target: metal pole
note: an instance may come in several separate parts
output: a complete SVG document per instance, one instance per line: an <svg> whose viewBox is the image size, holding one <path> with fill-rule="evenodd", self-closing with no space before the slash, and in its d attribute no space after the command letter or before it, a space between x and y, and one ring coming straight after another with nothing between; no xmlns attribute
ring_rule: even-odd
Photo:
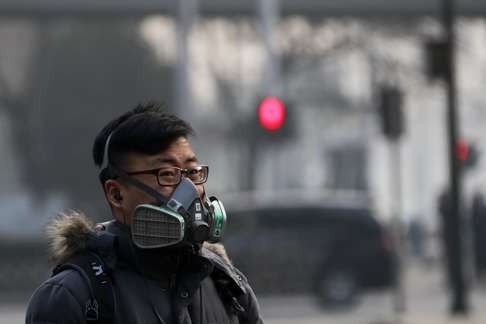
<svg viewBox="0 0 486 324"><path fill-rule="evenodd" d="M188 119L192 109L191 90L190 88L188 68L189 64L189 46L188 41L189 35L197 14L197 0L179 0L177 3L177 28L176 32L177 40L177 67L176 90L176 103L178 114L182 119Z"/></svg>
<svg viewBox="0 0 486 324"><path fill-rule="evenodd" d="M276 49L275 36L275 27L279 19L279 9L280 7L279 0L258 0L258 6L261 23L261 26L264 44L266 52L266 58L265 71L262 88L266 90L266 95L271 95L280 96L281 94L280 77L280 58Z"/></svg>
<svg viewBox="0 0 486 324"><path fill-rule="evenodd" d="M399 139L389 141L390 162L390 182L392 198L392 229L396 252L396 276L394 288L393 303L394 314L398 317L405 311L406 304L405 306L404 263L404 252L402 212L402 192L401 161L401 147Z"/></svg>
<svg viewBox="0 0 486 324"><path fill-rule="evenodd" d="M280 69L280 58L276 46L275 28L280 16L280 0L257 0L258 12L260 20L261 32L263 37L263 41L266 53L266 58L264 68L263 80L262 88L265 96L271 95L280 96L282 91ZM277 155L279 151L274 145L267 145L264 149L265 155L272 165L271 170L273 176L268 178L270 182L270 186L272 190L279 186L278 182L280 177L276 176L280 173L280 167ZM261 155L258 144L255 143L255 156L254 161L258 161ZM255 172L254 177L260 177Z"/></svg>
<svg viewBox="0 0 486 324"><path fill-rule="evenodd" d="M451 249L450 253L451 259L452 297L450 306L450 310L453 315L464 314L468 312L468 306L464 273L463 250L463 223L461 215L461 172L455 150L459 131L458 126L459 123L456 105L457 103L457 93L455 69L455 45L454 22L454 0L443 0L443 20L447 52L446 80L447 92L447 121L449 133L448 132L450 171L450 183L451 229Z"/></svg>

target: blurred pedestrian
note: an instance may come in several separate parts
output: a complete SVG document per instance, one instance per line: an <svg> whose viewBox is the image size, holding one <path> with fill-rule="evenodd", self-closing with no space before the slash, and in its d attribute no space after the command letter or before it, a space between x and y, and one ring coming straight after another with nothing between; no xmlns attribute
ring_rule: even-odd
<svg viewBox="0 0 486 324"><path fill-rule="evenodd" d="M262 323L257 300L247 280L230 262L220 241L227 217L222 204L217 198L207 196L204 184L208 177L208 166L200 164L188 139L193 132L189 124L175 116L165 113L157 104L141 105L113 120L103 128L94 141L93 156L95 164L100 167L99 177L113 217L111 221L94 226L86 216L75 212L65 214L53 221L48 228L53 258L58 265L54 270L54 275L34 292L27 310L26 323L144 323Z"/></svg>
<svg viewBox="0 0 486 324"><path fill-rule="evenodd" d="M445 259L446 267L447 281L448 285L452 285L454 278L454 271L455 273L454 262L453 264L455 256L454 252L454 223L452 205L450 191L445 189L440 195L438 200L438 206L439 214L441 218L441 230L442 234L443 250L443 256Z"/></svg>
<svg viewBox="0 0 486 324"><path fill-rule="evenodd" d="M476 192L473 198L471 210L471 216L473 235L474 260L476 273L480 277L484 277L486 270L486 206L483 194L479 192Z"/></svg>
<svg viewBox="0 0 486 324"><path fill-rule="evenodd" d="M425 239L424 226L421 220L420 215L412 219L409 224L408 232L408 236L410 241L412 254L419 259L424 259L424 243Z"/></svg>

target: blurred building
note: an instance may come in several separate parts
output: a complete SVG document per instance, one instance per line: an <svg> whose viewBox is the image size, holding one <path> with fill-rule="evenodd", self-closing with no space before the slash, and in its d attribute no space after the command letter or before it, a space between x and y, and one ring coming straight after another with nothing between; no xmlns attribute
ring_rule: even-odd
<svg viewBox="0 0 486 324"><path fill-rule="evenodd" d="M406 9L393 20L374 17L330 18L316 2L303 2L300 9L283 2L282 16L273 30L275 54L270 59L278 61L280 95L291 103L293 133L288 139L275 141L256 138L256 101L269 90L266 75L270 62L261 19L257 8L239 7L233 13L224 2L196 7L187 2L186 11L176 12L177 8L160 4L159 15L150 15L150 5L138 11L128 5L110 14L106 8L87 2L78 9L53 2L55 10L49 11L44 7L16 7L7 1L0 2L7 6L0 24L1 53L0 58L0 133L0 150L5 158L0 161L0 191L5 202L0 210L2 232L35 232L55 210L67 207L83 209L102 218L107 213L90 159L90 146L95 133L109 118L148 98L166 101L169 109L189 119L198 131L197 148L202 160L211 165L210 190L222 194L247 190L271 191L297 189L338 193L360 193L371 196L385 220L390 214L390 154L388 145L378 127L376 90L382 84L398 85L405 93L406 133L402 140L403 216L421 215L430 223L436 222L436 198L447 182L447 166L444 94L440 86L429 82L425 75L423 45L426 40L437 35L438 21L429 17L418 17ZM459 83L461 98L461 127L465 136L477 140L481 150L486 148L479 138L486 116L482 92L486 26L483 21L465 17L460 23ZM467 193L481 186L485 168L482 161L467 179ZM35 226L17 226L20 213L26 222ZM423 12L430 14L434 8L426 5ZM472 12L472 2L467 2L466 12Z"/></svg>

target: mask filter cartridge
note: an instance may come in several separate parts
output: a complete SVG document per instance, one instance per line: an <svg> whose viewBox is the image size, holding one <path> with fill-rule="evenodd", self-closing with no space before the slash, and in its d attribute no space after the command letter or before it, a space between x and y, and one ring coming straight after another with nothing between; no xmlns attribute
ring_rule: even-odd
<svg viewBox="0 0 486 324"><path fill-rule="evenodd" d="M169 209L148 204L138 205L133 214L131 233L134 244L143 249L158 248L170 246L180 243L184 239L185 227L185 222L183 217L177 213Z"/></svg>

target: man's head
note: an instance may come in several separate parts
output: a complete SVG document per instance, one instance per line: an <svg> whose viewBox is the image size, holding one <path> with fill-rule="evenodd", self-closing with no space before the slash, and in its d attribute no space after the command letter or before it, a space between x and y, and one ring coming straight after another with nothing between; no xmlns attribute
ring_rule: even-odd
<svg viewBox="0 0 486 324"><path fill-rule="evenodd" d="M192 180L196 185L199 194L203 199L204 189L202 182L206 179L196 180L202 175L207 175L207 170L196 169L199 165L197 158L187 138L194 133L190 125L176 116L165 113L157 104L148 104L140 105L108 123L96 137L93 148L93 156L95 164L100 167L108 164L115 168L106 168L100 171L99 177L104 189L107 200L111 207L114 217L119 221L129 225L134 208L140 204L158 204L157 199L117 174L113 169L119 169L135 180L139 181L160 193L167 199L171 196L177 185L178 175L182 174ZM110 136L107 154L108 161L104 161L105 147ZM188 174L187 170L192 171L194 175Z"/></svg>

